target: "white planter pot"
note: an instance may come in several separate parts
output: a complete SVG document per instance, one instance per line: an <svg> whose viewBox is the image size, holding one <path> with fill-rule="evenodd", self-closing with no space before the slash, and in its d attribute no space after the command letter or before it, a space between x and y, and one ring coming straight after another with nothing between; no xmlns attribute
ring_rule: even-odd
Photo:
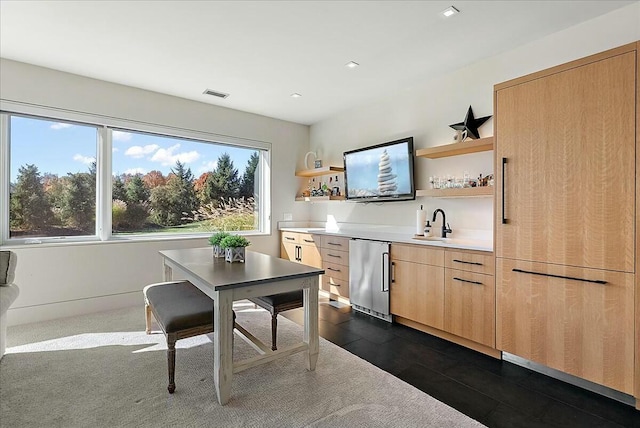
<svg viewBox="0 0 640 428"><path fill-rule="evenodd" d="M231 248L225 248L225 258L226 262L231 262L229 263L238 262L245 262L245 247L233 247Z"/></svg>
<svg viewBox="0 0 640 428"><path fill-rule="evenodd" d="M225 249L224 249L218 245L214 245L212 246L213 250L213 257L216 258L220 258L225 257Z"/></svg>

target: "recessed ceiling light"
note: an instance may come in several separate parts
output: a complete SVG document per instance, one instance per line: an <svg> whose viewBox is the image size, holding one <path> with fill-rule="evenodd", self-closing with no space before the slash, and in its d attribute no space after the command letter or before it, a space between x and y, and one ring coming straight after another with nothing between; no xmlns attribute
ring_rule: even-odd
<svg viewBox="0 0 640 428"><path fill-rule="evenodd" d="M352 61L348 62L348 63L344 65L349 68L355 68L359 66L360 64L353 61Z"/></svg>
<svg viewBox="0 0 640 428"><path fill-rule="evenodd" d="M230 95L229 94L216 91L210 89L206 89L203 93L204 94L213 96L221 98L226 98Z"/></svg>
<svg viewBox="0 0 640 428"><path fill-rule="evenodd" d="M295 98L300 98L302 95L298 93L294 93L290 95L292 96L290 97Z"/></svg>
<svg viewBox="0 0 640 428"><path fill-rule="evenodd" d="M445 17L449 17L458 13L460 11L453 6L450 6L450 7L441 12L441 14Z"/></svg>

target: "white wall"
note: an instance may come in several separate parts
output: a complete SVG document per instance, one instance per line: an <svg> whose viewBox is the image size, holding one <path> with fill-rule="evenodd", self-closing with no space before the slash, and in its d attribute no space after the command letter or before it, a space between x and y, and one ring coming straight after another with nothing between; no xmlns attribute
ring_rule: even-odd
<svg viewBox="0 0 640 428"><path fill-rule="evenodd" d="M306 207L293 202L297 187L294 175L297 162L301 162L309 146L309 128L306 126L151 92L3 59L0 59L0 95L1 99L161 125L272 143L272 219L271 236L251 236L253 250L279 255L279 240L276 229L278 220L282 220L283 212L293 213L296 218L306 216ZM20 288L20 295L9 311L8 324L19 324L130 305L142 305L141 290L145 284L161 281L161 261L157 251L165 249L206 246L205 238L170 241L57 245L44 245L10 248L18 254L16 281Z"/></svg>
<svg viewBox="0 0 640 428"><path fill-rule="evenodd" d="M476 117L493 114L493 86L498 83L635 41L640 40L640 1L631 5L539 40L512 51L476 63L447 75L362 107L345 112L311 126L310 141L311 150L317 151L325 164L342 164L342 152L407 136L413 136L416 149L451 143L454 131L447 126L462 121L470 104ZM414 226L416 208L422 203L429 212L437 208L444 209L455 236L456 229L493 229L493 198L445 199L422 197L415 201L365 205L346 202L315 203L310 211L311 220L324 221L327 215L333 215L338 222L375 223L405 226ZM427 188L429 175L451 175L461 176L467 170L474 176L493 172L492 152L442 159L416 159L416 188ZM493 119L480 128L481 137L493 135ZM461 55L464 48L472 48L472 44L461 48Z"/></svg>

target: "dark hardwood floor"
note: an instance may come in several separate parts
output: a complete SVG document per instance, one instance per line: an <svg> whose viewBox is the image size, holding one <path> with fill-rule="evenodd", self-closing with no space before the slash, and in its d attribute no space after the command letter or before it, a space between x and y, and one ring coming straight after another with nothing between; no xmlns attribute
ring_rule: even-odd
<svg viewBox="0 0 640 428"><path fill-rule="evenodd" d="M332 306L327 299L321 299L319 310L319 332L322 337L347 350L489 427L582 427L619 427L640 428L640 413L630 406L505 361L501 361L430 335L396 324L391 324L352 310L349 306L339 308ZM304 311L300 308L280 314L302 325Z"/></svg>

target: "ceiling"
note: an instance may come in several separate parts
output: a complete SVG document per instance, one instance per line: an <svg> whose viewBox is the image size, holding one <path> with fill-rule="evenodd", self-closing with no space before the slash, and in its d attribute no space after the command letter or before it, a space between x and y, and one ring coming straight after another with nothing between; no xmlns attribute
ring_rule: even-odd
<svg viewBox="0 0 640 428"><path fill-rule="evenodd" d="M477 61L503 52L634 2L628 1L217 1L1 1L0 6L0 57L99 79L304 124L312 124L374 99L389 95ZM202 94L205 89L228 93L229 98L221 99ZM447 19L438 13L453 5L461 12ZM344 66L351 60L361 65L353 70ZM292 93L302 94L301 98L291 98Z"/></svg>

